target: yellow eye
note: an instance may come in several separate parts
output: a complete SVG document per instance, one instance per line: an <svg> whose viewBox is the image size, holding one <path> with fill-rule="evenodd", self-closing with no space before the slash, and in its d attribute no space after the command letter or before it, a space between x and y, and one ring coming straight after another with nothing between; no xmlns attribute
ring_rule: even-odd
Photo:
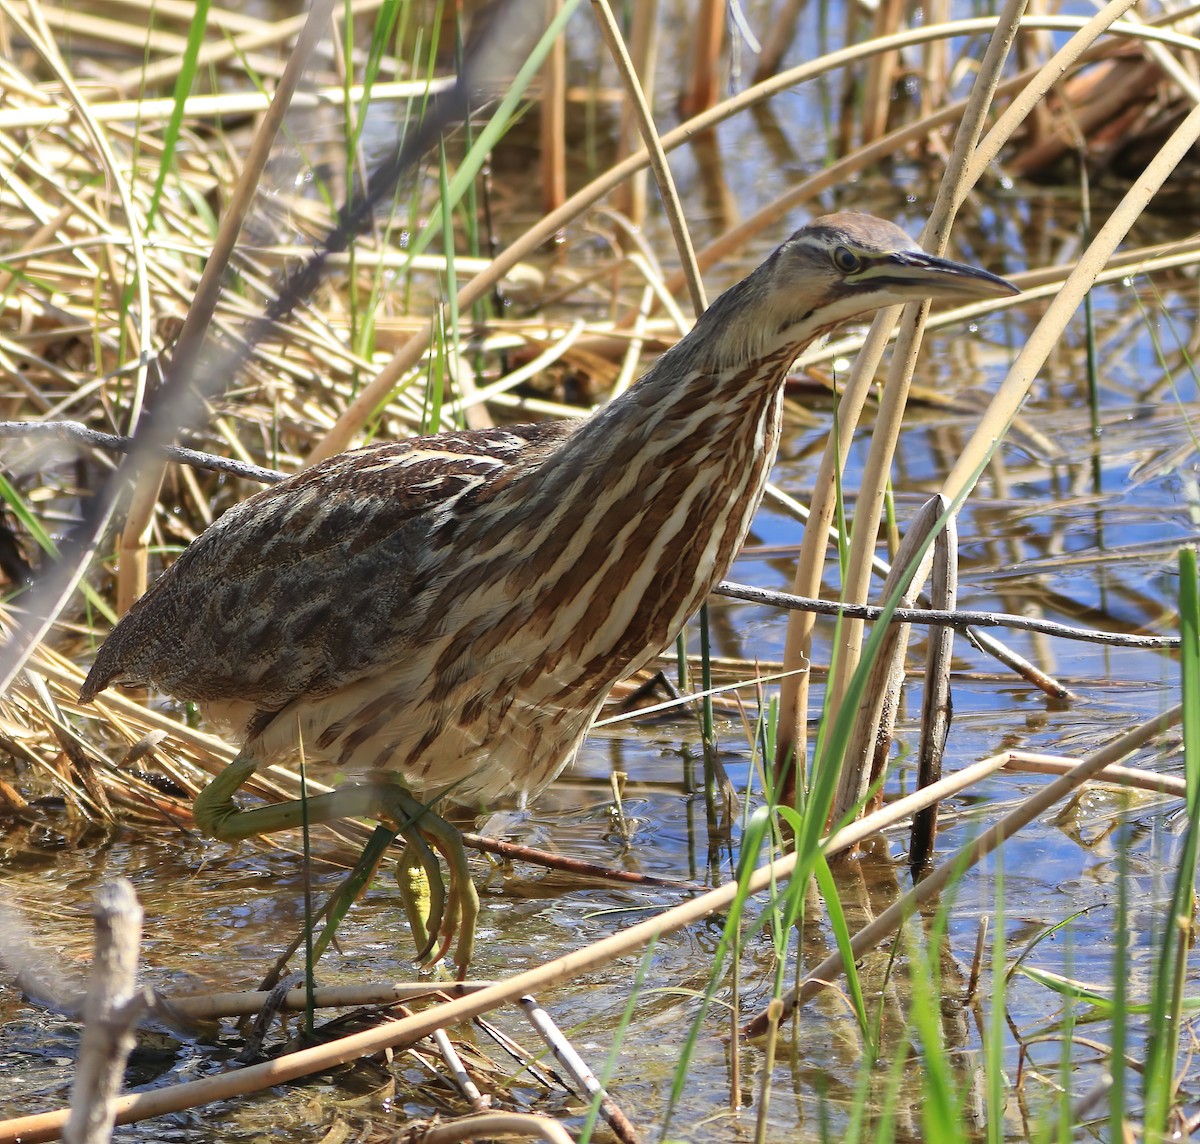
<svg viewBox="0 0 1200 1144"><path fill-rule="evenodd" d="M848 274L861 269L861 259L845 246L837 246L832 253L832 259L835 266L840 272Z"/></svg>

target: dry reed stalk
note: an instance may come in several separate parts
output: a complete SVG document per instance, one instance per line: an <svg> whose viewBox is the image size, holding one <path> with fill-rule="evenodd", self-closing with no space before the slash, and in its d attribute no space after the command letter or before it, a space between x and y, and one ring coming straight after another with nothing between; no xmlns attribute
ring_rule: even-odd
<svg viewBox="0 0 1200 1144"><path fill-rule="evenodd" d="M112 9L124 9L123 21L136 25L149 25L152 19L171 20L184 27L189 25L195 14L194 0L105 0L105 7ZM211 5L206 18L206 25L221 33L257 33L263 31L271 22L232 8Z"/></svg>
<svg viewBox="0 0 1200 1144"><path fill-rule="evenodd" d="M34 52L62 86L82 124L86 133L119 200L127 222L131 251L135 266L134 279L138 300L137 326L131 331L137 338L134 354L148 353L151 345L151 306L146 270L146 259L141 237L141 216L134 206L129 185L103 130L91 115L87 104L57 48L45 20L46 14L37 0L27 0L29 20L17 12L10 0L0 0L0 8L21 32ZM136 424L144 397L148 370L145 359L139 361L134 372L135 393L130 406L130 429Z"/></svg>
<svg viewBox="0 0 1200 1144"><path fill-rule="evenodd" d="M721 56L724 39L725 5L721 0L701 0L700 7L695 19L691 44L691 68L686 70L690 78L678 101L679 110L685 117L692 118L714 107L718 100L719 79L721 67Z"/></svg>
<svg viewBox="0 0 1200 1144"><path fill-rule="evenodd" d="M944 39L927 43L922 50L921 83L918 118L924 118L946 104L949 92L949 85L952 72L949 56L949 45ZM929 0L923 6L924 22L935 25L948 21L951 17L951 0ZM1022 41L1018 37L1018 47Z"/></svg>
<svg viewBox="0 0 1200 1144"><path fill-rule="evenodd" d="M909 636L910 624L888 624L884 640L870 666L857 718L840 768L839 781L830 813L830 822L839 822L854 814L858 808L866 809L865 800L869 788L876 787L886 769L900 688L904 678L904 652ZM949 506L941 497L925 503L910 523L882 590L883 598L890 599L898 595L898 608L909 608L915 604L919 590L911 573L911 566L921 559L920 551L924 546L933 552L932 538ZM785 787L791 802L795 801L794 787Z"/></svg>
<svg viewBox="0 0 1200 1144"><path fill-rule="evenodd" d="M859 142L861 146L873 143L887 131L889 114L898 74L900 61L896 53L884 53L872 57L866 68L866 78L863 88ZM883 0L874 7L872 40L880 39L896 34L903 22L906 0Z"/></svg>
<svg viewBox="0 0 1200 1144"><path fill-rule="evenodd" d="M898 442L929 303L905 306L872 431L870 448L860 483L843 586L843 600L865 603L870 593L871 567L893 458ZM959 128L943 182L924 233L924 246L935 253L944 254L956 210L968 190L969 158L980 139L1002 69L1015 38L1025 0L1006 0L996 33L989 42ZM852 619L842 625L834 675L830 682L827 717L835 719L860 658L864 625ZM889 330L896 318L886 311L878 316L872 325ZM913 578L918 591L924 583L924 573ZM899 640L895 654L902 658L905 640Z"/></svg>
<svg viewBox="0 0 1200 1144"><path fill-rule="evenodd" d="M1036 30L1017 38L1016 55L1022 70L1036 72L1053 54L1053 39L1048 31ZM1026 141L1036 148L1051 128L1052 117L1050 107L1046 101L1039 101L1032 110L1026 121ZM1044 0L1030 0L1029 14L1035 16L1045 15L1049 6Z"/></svg>
<svg viewBox="0 0 1200 1144"><path fill-rule="evenodd" d="M440 994L450 997L463 995L493 985L490 981L455 982L438 984L420 981L320 987L314 990L311 997L306 987L298 986L284 993L279 1000L278 1012L303 1012L311 1002L314 1008L356 1008L417 1000ZM260 990L173 996L170 1001L172 1011L188 1021L213 1021L221 1018L255 1016L268 1004L268 995Z"/></svg>
<svg viewBox="0 0 1200 1144"><path fill-rule="evenodd" d="M113 48L144 51L173 60L176 67L186 51L187 41L185 36L149 27L142 23L112 19L76 10L68 10L47 4L43 9L42 20L51 32L104 44ZM278 76L281 65L278 60L259 54L248 56L247 62L264 76ZM33 4L40 6L41 0L33 0Z"/></svg>
<svg viewBox="0 0 1200 1144"><path fill-rule="evenodd" d="M681 202L648 104L640 86L636 72L621 37L620 31L607 0L592 0L605 42L616 64L629 101L632 106L634 119L643 143L650 156L650 163L668 219L684 271L695 316L699 316L708 306Z"/></svg>
<svg viewBox="0 0 1200 1144"><path fill-rule="evenodd" d="M753 82L758 84L776 74L781 66L783 57L794 41L797 21L807 0L784 0L774 15L774 21L767 33L762 38L762 49L753 74Z"/></svg>
<svg viewBox="0 0 1200 1144"><path fill-rule="evenodd" d="M641 0L634 8L629 50L633 71L638 80L648 107L653 108L658 44L658 0ZM616 190L614 205L628 217L635 227L643 227L646 215L647 179L645 170L636 173ZM621 105L621 117L615 156L618 163L627 158L636 147L638 136L634 105L626 99Z"/></svg>
<svg viewBox="0 0 1200 1144"><path fill-rule="evenodd" d="M558 1122L539 1114L510 1112L486 1112L431 1126L423 1130L418 1144L457 1144L486 1137L536 1137L550 1144L573 1144L572 1138Z"/></svg>
<svg viewBox="0 0 1200 1144"><path fill-rule="evenodd" d="M1094 775L1091 781L1095 784L1110 784L1119 787L1166 795L1174 799L1187 798L1187 783L1184 778L1142 768L1108 765ZM1069 773L1076 764L1073 760L1016 752L1006 764L1005 769L1020 773L1063 775Z"/></svg>
<svg viewBox="0 0 1200 1144"><path fill-rule="evenodd" d="M930 785L942 777L945 748L948 740L952 711L951 682L954 630L946 627L930 629L922 697L921 730L917 762L917 783L920 788ZM954 514L947 514L944 528L937 533L930 595L932 605L939 610L954 611L957 607L958 565L958 546L957 523ZM931 863L937 831L938 806L936 803L914 815L910 835L909 860L910 870L923 869ZM944 509L948 507L942 497L935 499Z"/></svg>
<svg viewBox="0 0 1200 1144"><path fill-rule="evenodd" d="M638 377L645 343L646 328L655 293L652 287L646 285L642 291L640 304L631 330L631 334L622 363L621 368L612 388L612 393L614 397L626 391Z"/></svg>
<svg viewBox="0 0 1200 1144"><path fill-rule="evenodd" d="M71 1095L71 1112L62 1134L68 1144L105 1144L110 1140L115 1116L115 1100L122 1086L127 1058L136 1044L135 1028L145 1009L145 995L137 983L143 913L132 884L124 878L101 885L96 893L94 907L94 958L84 1009L84 1025Z"/></svg>
<svg viewBox="0 0 1200 1144"><path fill-rule="evenodd" d="M205 122L228 118L236 119L265 112L273 100L272 92L250 91L188 96L183 103L183 120ZM96 122L104 124L119 122L138 123L145 127L170 117L175 112L176 100L165 98L154 98L91 102L88 108ZM73 114L70 108L54 105L23 105L0 108L0 132L69 126ZM368 93L362 85L352 84L348 87L322 85L308 91L294 93L290 106L295 109L338 108L361 105ZM426 94L446 91L454 81L449 78L435 78L430 81L373 84L369 92L372 105L391 102L409 102ZM153 140L148 136L145 143L152 144Z"/></svg>
<svg viewBox="0 0 1200 1144"><path fill-rule="evenodd" d="M566 165L566 35L560 35L554 42L542 66L542 87L540 99L540 141L542 204L546 212L557 210L565 200L567 194ZM548 26L562 11L562 0L544 0L547 10L545 22Z"/></svg>
<svg viewBox="0 0 1200 1144"><path fill-rule="evenodd" d="M942 486L944 494L953 498L964 494L974 486L983 462L1011 422L1043 363L1062 335L1063 330L1119 244L1165 180L1200 138L1200 105L1188 115L1127 192L1078 261L1021 350L956 464Z"/></svg>
<svg viewBox="0 0 1200 1144"><path fill-rule="evenodd" d="M847 384L847 396L841 400L847 411L839 416L839 432L833 436L816 483L817 493L810 511L817 527L806 529L792 590L796 595L815 595L819 589L824 561L823 535L832 522L835 505L833 473L843 468L853 429L866 398L865 377L875 370L866 366L882 352L885 328L891 323L886 312L876 318ZM1085 24L1020 92L977 147L960 185L973 186L1005 141L1067 67L1079 59L1131 4L1132 0L1114 0ZM778 766L784 767L792 757L802 760L805 752L808 683L804 675L789 676L781 690ZM799 613L790 618L785 649L785 666L803 662L808 654L815 620ZM870 576L859 554L859 578ZM863 529L860 553L867 552L867 529ZM881 477L872 483L878 489L882 483Z"/></svg>
<svg viewBox="0 0 1200 1144"><path fill-rule="evenodd" d="M197 60L198 69L202 71L216 68L230 61L240 61L248 55L252 61L259 59L256 50L290 44L304 26L306 14L277 20L261 20L257 30L248 30L232 36L210 40L202 47ZM174 80L180 66L180 53L168 54L161 60L132 67L110 79L113 89L127 98L133 93L150 89ZM386 0L353 0L351 10L355 18L378 11ZM282 66L277 60L263 60L266 74L279 74Z"/></svg>

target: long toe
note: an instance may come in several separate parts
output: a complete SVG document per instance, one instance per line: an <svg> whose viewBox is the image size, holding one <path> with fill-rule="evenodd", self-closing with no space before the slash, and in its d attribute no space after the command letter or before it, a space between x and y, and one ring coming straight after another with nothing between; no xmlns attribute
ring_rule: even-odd
<svg viewBox="0 0 1200 1144"><path fill-rule="evenodd" d="M446 889L435 854L419 831L410 826L401 831L407 844L396 868L396 880L417 948L416 960L423 965L435 961L443 954L434 950L444 926L453 919L446 912Z"/></svg>
<svg viewBox="0 0 1200 1144"><path fill-rule="evenodd" d="M471 875L461 833L401 786L394 786L387 793L387 811L408 844L411 857L397 876L402 877L401 890L418 943L422 945L420 960L438 961L454 946L459 979L464 979L470 964L479 909L479 900ZM428 892L428 909L418 907L419 892L409 879L422 872ZM442 854L450 873L450 884L447 892L434 851ZM441 942L436 954L430 955L439 937Z"/></svg>

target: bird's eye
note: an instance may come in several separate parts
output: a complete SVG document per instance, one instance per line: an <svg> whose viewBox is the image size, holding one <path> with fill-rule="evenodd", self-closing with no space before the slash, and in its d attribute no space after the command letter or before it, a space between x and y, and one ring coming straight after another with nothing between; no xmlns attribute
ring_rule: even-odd
<svg viewBox="0 0 1200 1144"><path fill-rule="evenodd" d="M837 269L844 273L850 273L857 270L861 267L861 259L845 246L838 246L833 250L832 259Z"/></svg>
<svg viewBox="0 0 1200 1144"><path fill-rule="evenodd" d="M851 273L861 268L861 259L845 246L837 246L832 253L832 259L835 266L842 273Z"/></svg>

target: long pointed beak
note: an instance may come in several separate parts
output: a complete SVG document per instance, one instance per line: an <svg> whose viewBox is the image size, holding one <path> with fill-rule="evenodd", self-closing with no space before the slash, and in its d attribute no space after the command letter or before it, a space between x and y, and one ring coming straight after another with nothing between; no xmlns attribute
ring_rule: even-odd
<svg viewBox="0 0 1200 1144"><path fill-rule="evenodd" d="M940 298L982 298L1010 296L1020 293L1020 289L1001 277L966 264L914 250L894 252L879 259L863 276L876 284L886 284L904 290Z"/></svg>

